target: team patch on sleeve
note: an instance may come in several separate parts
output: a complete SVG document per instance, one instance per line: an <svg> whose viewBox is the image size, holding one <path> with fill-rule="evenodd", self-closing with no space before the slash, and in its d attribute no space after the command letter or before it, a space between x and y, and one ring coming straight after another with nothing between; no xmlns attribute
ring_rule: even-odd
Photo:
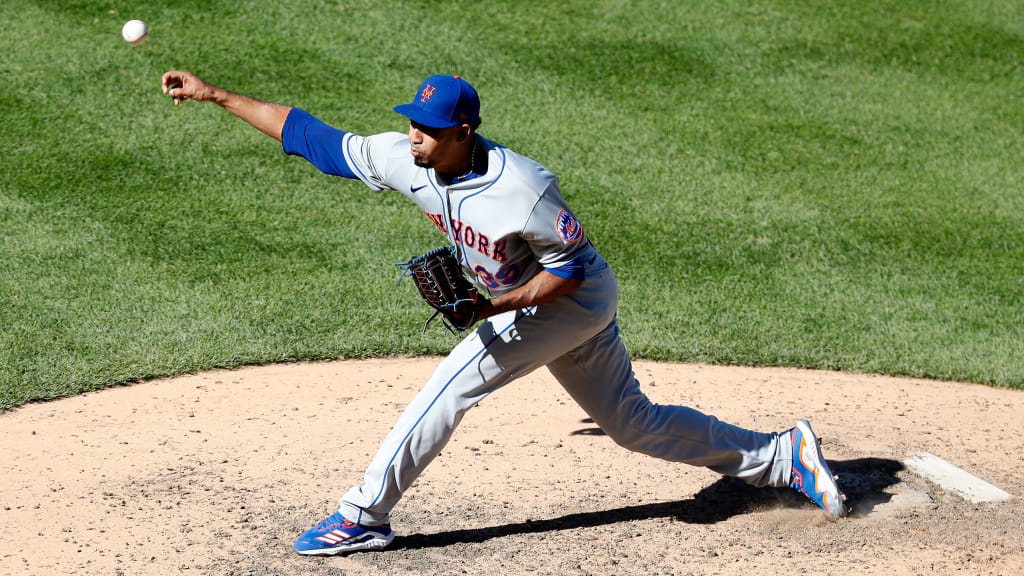
<svg viewBox="0 0 1024 576"><path fill-rule="evenodd" d="M583 229L582 225L579 221L572 213L565 209L561 209L556 219L556 228L559 235L565 242L577 242L583 235Z"/></svg>

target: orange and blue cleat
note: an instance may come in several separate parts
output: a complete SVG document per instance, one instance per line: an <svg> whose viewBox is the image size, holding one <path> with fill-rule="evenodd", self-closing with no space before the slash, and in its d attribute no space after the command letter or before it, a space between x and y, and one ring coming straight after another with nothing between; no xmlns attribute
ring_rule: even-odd
<svg viewBox="0 0 1024 576"><path fill-rule="evenodd" d="M790 431L793 447L792 472L790 486L806 496L833 517L844 517L847 513L844 497L822 454L817 438L806 420L802 420Z"/></svg>

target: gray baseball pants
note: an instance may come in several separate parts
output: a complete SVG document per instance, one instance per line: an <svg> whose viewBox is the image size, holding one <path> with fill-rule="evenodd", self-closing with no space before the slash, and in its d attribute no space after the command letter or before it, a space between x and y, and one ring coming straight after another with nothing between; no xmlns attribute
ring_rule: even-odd
<svg viewBox="0 0 1024 576"><path fill-rule="evenodd" d="M570 395L609 437L625 448L667 460L707 467L721 474L738 477L755 486L786 486L790 479L792 451L790 435L749 431L726 423L688 407L653 404L640 390L615 320L619 291L613 271L609 268L586 280L579 290L539 307L500 314L483 322L454 348L405 410L366 470L363 485L351 488L340 500L339 511L350 521L370 525L388 523L389 513L423 470L444 448L466 411L503 385L544 365Z"/></svg>

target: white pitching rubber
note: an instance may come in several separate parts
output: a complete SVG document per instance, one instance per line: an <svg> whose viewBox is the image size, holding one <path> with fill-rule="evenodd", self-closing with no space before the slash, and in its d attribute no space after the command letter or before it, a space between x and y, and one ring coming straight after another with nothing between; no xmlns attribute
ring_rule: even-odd
<svg viewBox="0 0 1024 576"><path fill-rule="evenodd" d="M956 492L968 501L975 503L1004 501L1011 499L1012 495L989 483L938 457L926 452L910 456L903 461L905 465L918 474L949 490Z"/></svg>

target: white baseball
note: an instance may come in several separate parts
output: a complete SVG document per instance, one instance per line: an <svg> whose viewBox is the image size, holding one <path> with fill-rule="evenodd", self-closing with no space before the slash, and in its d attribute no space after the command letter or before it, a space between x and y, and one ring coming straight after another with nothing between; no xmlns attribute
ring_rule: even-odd
<svg viewBox="0 0 1024 576"><path fill-rule="evenodd" d="M134 45L142 44L148 36L148 27L142 20L130 20L123 25L122 34L124 40Z"/></svg>

